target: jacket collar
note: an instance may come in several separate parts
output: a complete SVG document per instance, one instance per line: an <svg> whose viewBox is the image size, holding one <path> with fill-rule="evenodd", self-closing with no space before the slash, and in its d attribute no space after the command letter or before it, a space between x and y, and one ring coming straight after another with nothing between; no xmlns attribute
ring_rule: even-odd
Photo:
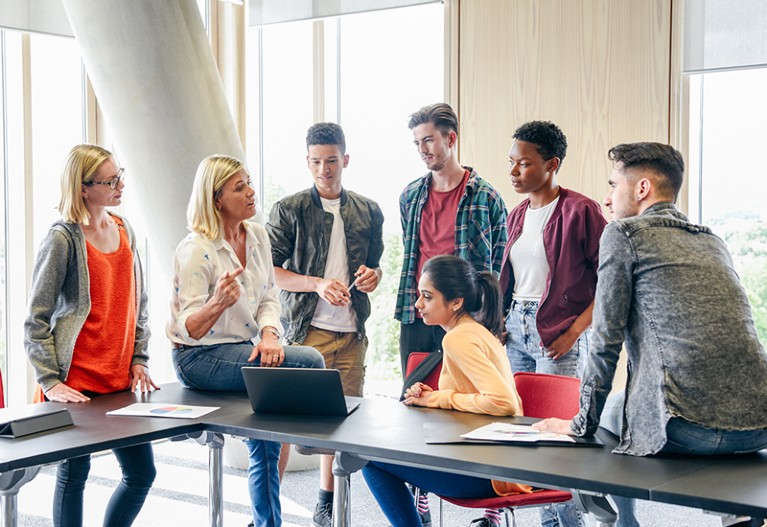
<svg viewBox="0 0 767 527"><path fill-rule="evenodd" d="M313 205L321 209L322 205L321 199L318 191L314 185L310 188L311 192L311 198ZM345 205L348 199L347 192L342 187L340 199L341 206Z"/></svg>

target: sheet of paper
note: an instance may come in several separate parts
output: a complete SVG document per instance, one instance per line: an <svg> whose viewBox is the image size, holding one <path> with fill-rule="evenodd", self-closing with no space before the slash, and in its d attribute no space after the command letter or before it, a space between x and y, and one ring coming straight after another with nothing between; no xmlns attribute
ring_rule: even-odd
<svg viewBox="0 0 767 527"><path fill-rule="evenodd" d="M574 443L575 439L567 435L536 431L529 425L523 425L504 423L493 423L476 429L470 432L461 435L461 437L472 440L527 442L533 443L541 441L551 441L567 443Z"/></svg>
<svg viewBox="0 0 767 527"><path fill-rule="evenodd" d="M220 408L220 407L182 405L163 403L135 403L125 407L107 412L106 415L119 416L163 417L166 418L178 418L191 419L198 418Z"/></svg>

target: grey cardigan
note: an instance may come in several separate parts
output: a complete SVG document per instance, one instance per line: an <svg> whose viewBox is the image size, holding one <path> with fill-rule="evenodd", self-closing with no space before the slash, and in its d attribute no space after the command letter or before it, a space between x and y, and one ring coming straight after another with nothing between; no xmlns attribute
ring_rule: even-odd
<svg viewBox="0 0 767 527"><path fill-rule="evenodd" d="M90 311L89 274L87 263L87 252L83 230L79 224L57 221L51 228L40 246L33 274L29 300L29 312L24 324L25 332L24 343L29 362L34 369L37 381L44 391L67 380L76 340ZM136 314L136 330L132 365L140 364L146 366L148 359L147 347L150 334L148 325L147 298L140 259L137 254L135 234L125 219L121 217L134 258L137 309Z"/></svg>

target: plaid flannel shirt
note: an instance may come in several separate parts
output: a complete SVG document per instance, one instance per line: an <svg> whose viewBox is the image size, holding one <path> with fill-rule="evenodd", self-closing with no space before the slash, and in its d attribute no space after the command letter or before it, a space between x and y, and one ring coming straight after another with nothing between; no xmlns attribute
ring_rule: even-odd
<svg viewBox="0 0 767 527"><path fill-rule="evenodd" d="M472 167L463 167L471 172L465 191L459 202L455 223L455 247L454 254L470 262L477 271L491 271L498 277L502 266L504 249L507 241L506 218L506 207L500 194L488 183L479 177ZM415 281L419 250L419 236L422 211L427 199L432 177L429 173L408 185L400 195L400 215L403 234L404 256L395 312L395 318L405 324L411 324L415 318L415 303L417 299L417 285Z"/></svg>

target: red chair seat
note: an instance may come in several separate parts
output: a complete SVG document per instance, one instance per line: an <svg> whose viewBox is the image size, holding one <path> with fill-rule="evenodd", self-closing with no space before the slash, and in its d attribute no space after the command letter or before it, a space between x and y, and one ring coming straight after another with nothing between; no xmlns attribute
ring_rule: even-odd
<svg viewBox="0 0 767 527"><path fill-rule="evenodd" d="M568 501L572 499L571 493L564 491L544 489L530 494L523 494L485 498L455 498L440 496L441 499L458 506L468 508L493 509L515 508L544 505Z"/></svg>

